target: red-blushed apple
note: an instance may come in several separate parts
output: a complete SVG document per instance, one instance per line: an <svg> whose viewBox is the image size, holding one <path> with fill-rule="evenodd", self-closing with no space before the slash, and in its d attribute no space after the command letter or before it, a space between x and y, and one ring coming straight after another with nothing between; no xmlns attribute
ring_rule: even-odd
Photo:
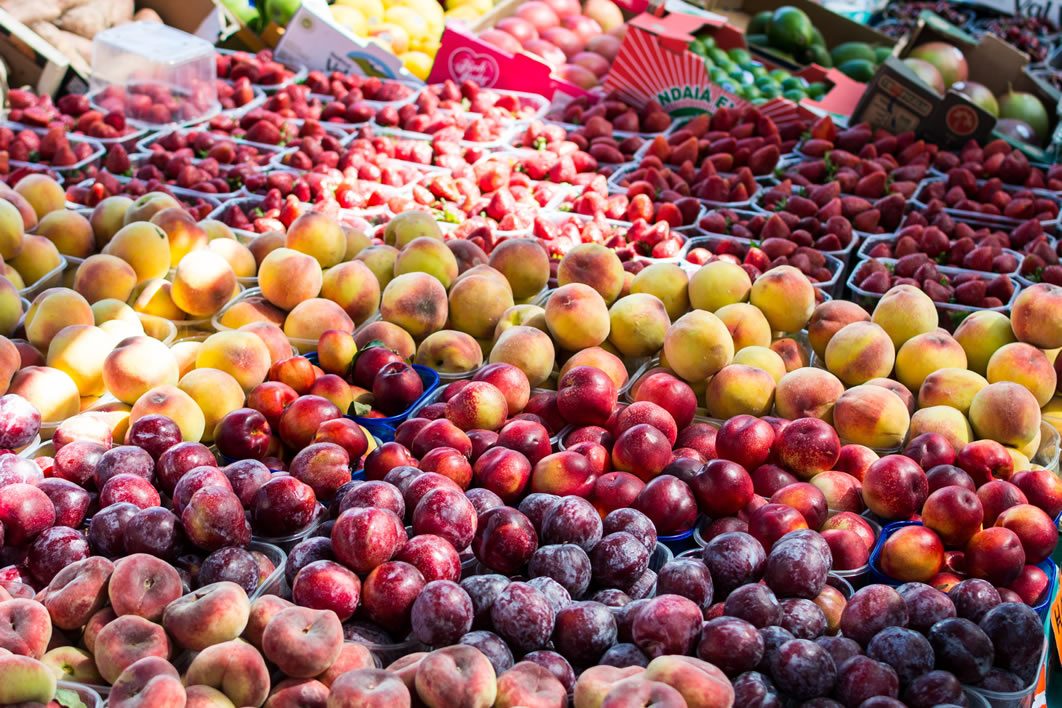
<svg viewBox="0 0 1062 708"><path fill-rule="evenodd" d="M644 401L632 403L618 414L613 430L614 434L618 436L628 429L639 424L648 424L663 433L668 440L669 444L673 446L677 440L678 430L676 422L667 410L652 402Z"/></svg>
<svg viewBox="0 0 1062 708"><path fill-rule="evenodd" d="M828 512L827 501L822 492L815 486L806 482L798 482L782 488L773 494L769 499L769 503L787 505L799 511L810 529L818 530L826 520Z"/></svg>
<svg viewBox="0 0 1062 708"><path fill-rule="evenodd" d="M647 482L660 474L670 461L671 455L671 445L666 435L651 425L643 423L628 428L618 436L612 450L612 464L614 469L632 473Z"/></svg>
<svg viewBox="0 0 1062 708"><path fill-rule="evenodd" d="M403 363L402 357L385 346L371 346L360 350L354 360L351 376L353 383L363 388L371 390L377 376L382 369L392 363Z"/></svg>
<svg viewBox="0 0 1062 708"><path fill-rule="evenodd" d="M839 456L834 466L834 470L845 472L862 481L867 468L875 461L879 459L879 455L870 448L856 444L846 444L840 450Z"/></svg>
<svg viewBox="0 0 1062 708"><path fill-rule="evenodd" d="M1006 510L1015 506L1029 502L1019 487L1009 482L1002 480L993 480L979 487L977 495L984 513L984 526L994 525L998 517Z"/></svg>
<svg viewBox="0 0 1062 708"><path fill-rule="evenodd" d="M404 362L393 362L384 366L377 374L372 384L373 398L373 407L387 415L396 415L408 409L424 392L422 380L416 370Z"/></svg>
<svg viewBox="0 0 1062 708"><path fill-rule="evenodd" d="M480 381L492 384L502 392L506 399L508 412L510 416L520 413L527 404L530 397L530 385L526 376L522 370L511 364L503 363L494 363L486 365L479 369L473 377L473 381Z"/></svg>
<svg viewBox="0 0 1062 708"><path fill-rule="evenodd" d="M534 492L563 495L585 496L590 493L596 479L590 461L584 456L574 451L563 451L543 457L533 468L531 477L530 490Z"/></svg>
<svg viewBox="0 0 1062 708"><path fill-rule="evenodd" d="M984 439L972 442L964 446L957 454L955 464L969 474L978 487L995 479L1009 480L1014 471L1013 460L1001 444L993 440Z"/></svg>

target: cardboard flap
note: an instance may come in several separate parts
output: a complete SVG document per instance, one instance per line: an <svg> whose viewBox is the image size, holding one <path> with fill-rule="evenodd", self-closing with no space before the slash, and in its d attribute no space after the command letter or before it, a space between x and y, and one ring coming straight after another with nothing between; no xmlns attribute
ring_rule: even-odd
<svg viewBox="0 0 1062 708"><path fill-rule="evenodd" d="M865 90L866 85L852 79L836 68L826 69L814 63L799 74L809 81L822 81L832 86L820 100L805 99L804 103L811 107L833 114L847 117L853 114ZM809 72L814 76L820 77L813 79L809 77Z"/></svg>
<svg viewBox="0 0 1062 708"><path fill-rule="evenodd" d="M481 39L459 26L447 26L443 33L429 79L429 83L438 83L449 79L459 83L468 80L474 81L484 87L521 91L540 95L550 98L558 91L574 96L585 95L586 91L570 83L551 76L551 67L543 61L526 53L511 54Z"/></svg>
<svg viewBox="0 0 1062 708"><path fill-rule="evenodd" d="M82 93L87 89L87 78L79 73L61 52L7 12L0 9L0 55L8 66L8 84L13 87L28 85L33 87L38 94L56 95L61 91L65 92Z"/></svg>

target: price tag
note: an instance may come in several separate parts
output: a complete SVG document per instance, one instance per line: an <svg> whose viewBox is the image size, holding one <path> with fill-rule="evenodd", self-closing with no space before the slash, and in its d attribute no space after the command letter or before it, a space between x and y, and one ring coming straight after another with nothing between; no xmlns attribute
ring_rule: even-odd
<svg viewBox="0 0 1062 708"><path fill-rule="evenodd" d="M1056 596L1051 606L1050 615L1050 623L1055 645L1060 661L1062 661L1062 591L1056 594Z"/></svg>

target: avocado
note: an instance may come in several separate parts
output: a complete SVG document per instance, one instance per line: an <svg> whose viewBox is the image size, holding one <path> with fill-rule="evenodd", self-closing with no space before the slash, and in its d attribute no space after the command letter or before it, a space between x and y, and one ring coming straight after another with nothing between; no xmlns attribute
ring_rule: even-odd
<svg viewBox="0 0 1062 708"><path fill-rule="evenodd" d="M870 46L862 42L845 42L834 47L830 52L831 57L835 65L839 66L851 60L861 60L873 63L877 63L875 52Z"/></svg>
<svg viewBox="0 0 1062 708"><path fill-rule="evenodd" d="M810 46L813 42L813 26L807 15L799 9L791 6L782 6L775 10L767 27L767 33L771 46L789 52Z"/></svg>
<svg viewBox="0 0 1062 708"><path fill-rule="evenodd" d="M764 11L758 13L752 17L747 26L746 31L746 35L764 34L772 17L772 11Z"/></svg>
<svg viewBox="0 0 1062 708"><path fill-rule="evenodd" d="M838 65L838 69L847 76L853 80L865 83L872 78L876 70L876 66L873 62L862 59L851 59Z"/></svg>
<svg viewBox="0 0 1062 708"><path fill-rule="evenodd" d="M771 47L768 36L765 34L748 34L746 37L746 41L749 46Z"/></svg>
<svg viewBox="0 0 1062 708"><path fill-rule="evenodd" d="M874 47L875 63L879 64L885 61L888 57L892 55L893 48L888 46L878 46Z"/></svg>
<svg viewBox="0 0 1062 708"><path fill-rule="evenodd" d="M812 45L795 53L795 55L802 64L810 64L814 63L826 68L831 68L834 64L827 50L822 45Z"/></svg>
<svg viewBox="0 0 1062 708"><path fill-rule="evenodd" d="M825 47L825 41L823 36L820 30L816 27L812 25L812 46L816 46Z"/></svg>

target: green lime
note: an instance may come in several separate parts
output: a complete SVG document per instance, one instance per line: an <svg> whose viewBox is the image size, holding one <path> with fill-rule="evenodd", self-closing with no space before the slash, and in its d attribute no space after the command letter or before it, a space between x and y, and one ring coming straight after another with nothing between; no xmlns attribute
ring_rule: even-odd
<svg viewBox="0 0 1062 708"><path fill-rule="evenodd" d="M729 61L729 58L726 52L716 47L710 47L707 51L708 55L716 65L722 65Z"/></svg>
<svg viewBox="0 0 1062 708"><path fill-rule="evenodd" d="M728 55L731 60L739 64L744 64L751 61L751 56L747 50L740 48L733 48L728 51Z"/></svg>
<svg viewBox="0 0 1062 708"><path fill-rule="evenodd" d="M816 99L820 98L826 93L826 85L821 82L817 82L809 84L807 91L808 95Z"/></svg>
<svg viewBox="0 0 1062 708"><path fill-rule="evenodd" d="M783 81L791 76L788 72L782 69L774 69L769 72L770 76L775 79L775 81L781 82Z"/></svg>
<svg viewBox="0 0 1062 708"><path fill-rule="evenodd" d="M892 55L893 48L888 46L879 46L874 48L875 62L879 64L885 61L888 57Z"/></svg>
<svg viewBox="0 0 1062 708"><path fill-rule="evenodd" d="M767 33L771 46L787 51L791 51L809 46L813 43L814 33L814 28L808 16L801 10L792 6L782 6L775 10L767 27Z"/></svg>
<svg viewBox="0 0 1062 708"><path fill-rule="evenodd" d="M804 92L800 90L796 89L791 89L783 92L783 97L789 100L794 102L798 102L802 100L806 97Z"/></svg>
<svg viewBox="0 0 1062 708"><path fill-rule="evenodd" d="M797 53L798 57L802 63L807 64L815 63L825 68L830 68L834 65L830 55L824 47L820 45L811 45L811 46Z"/></svg>
<svg viewBox="0 0 1062 708"><path fill-rule="evenodd" d="M778 87L774 85L769 85L771 86L760 87L761 95L765 98L770 99L777 98L781 93Z"/></svg>
<svg viewBox="0 0 1062 708"><path fill-rule="evenodd" d="M792 90L794 89L803 91L807 88L808 82L802 77L789 75L781 81L781 86L783 90Z"/></svg>
<svg viewBox="0 0 1062 708"><path fill-rule="evenodd" d="M852 60L862 60L876 63L875 50L865 43L861 42L845 42L834 47L830 52L830 56L836 66L840 67L840 65Z"/></svg>

